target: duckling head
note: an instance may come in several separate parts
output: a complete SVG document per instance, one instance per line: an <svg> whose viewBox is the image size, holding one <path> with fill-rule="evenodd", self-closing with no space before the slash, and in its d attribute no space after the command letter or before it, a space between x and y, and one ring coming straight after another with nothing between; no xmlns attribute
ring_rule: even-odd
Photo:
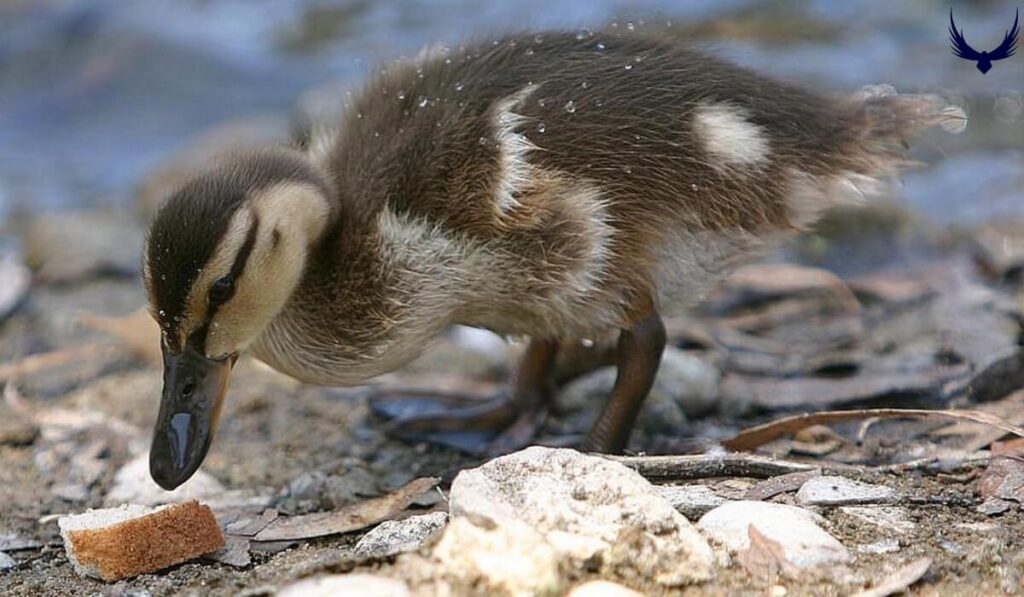
<svg viewBox="0 0 1024 597"><path fill-rule="evenodd" d="M165 380L150 456L150 474L159 485L170 490L187 480L201 464L210 446L233 366L239 356L285 306L300 281L310 248L324 233L332 216L329 183L305 156L286 148L233 157L214 169L195 176L168 199L151 224L144 253L143 271L151 312L160 325Z"/></svg>

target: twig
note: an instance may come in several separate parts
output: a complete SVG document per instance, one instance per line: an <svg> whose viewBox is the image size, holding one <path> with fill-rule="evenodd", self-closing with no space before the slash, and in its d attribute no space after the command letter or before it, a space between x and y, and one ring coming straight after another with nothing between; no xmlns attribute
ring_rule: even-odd
<svg viewBox="0 0 1024 597"><path fill-rule="evenodd" d="M967 420L992 426L1024 438L1024 429L987 412L964 410L941 410L881 408L877 409L862 409L846 411L828 411L791 416L744 430L732 438L721 443L729 451L748 451L779 438L817 424L841 422L875 417L881 418L933 417L961 420Z"/></svg>
<svg viewBox="0 0 1024 597"><path fill-rule="evenodd" d="M91 343L85 345L33 355L0 366L0 382L4 382L17 377L33 374L48 369L64 365L89 358L94 358L98 355L112 354L116 349L107 345L96 343Z"/></svg>
<svg viewBox="0 0 1024 597"><path fill-rule="evenodd" d="M733 476L763 478L816 469L816 465L793 462L752 455L723 454L716 455L642 456L604 456L635 470L647 479L662 481L698 479L713 477L728 477Z"/></svg>

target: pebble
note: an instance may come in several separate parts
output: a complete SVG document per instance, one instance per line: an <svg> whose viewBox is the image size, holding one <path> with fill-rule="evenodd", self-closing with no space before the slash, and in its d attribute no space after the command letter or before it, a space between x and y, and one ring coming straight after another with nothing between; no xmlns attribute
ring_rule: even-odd
<svg viewBox="0 0 1024 597"><path fill-rule="evenodd" d="M672 506L690 520L698 518L716 507L726 503L726 499L718 495L709 487L702 485L672 485L668 486L656 486L656 489L661 496L668 500Z"/></svg>
<svg viewBox="0 0 1024 597"><path fill-rule="evenodd" d="M133 276L139 273L144 232L141 226L127 212L108 210L91 210L41 214L29 223L23 236L26 262L46 281L77 282L102 274Z"/></svg>
<svg viewBox="0 0 1024 597"><path fill-rule="evenodd" d="M492 521L498 528L510 524L523 525L541 537L558 559L574 567L600 565L605 571L640 576L666 586L678 586L708 579L712 572L714 557L709 544L691 524L642 476L621 464L601 457L582 454L573 450L533 447L495 459L477 468L460 472L451 486L450 507L452 521L482 519ZM448 540L449 529L442 541Z"/></svg>
<svg viewBox="0 0 1024 597"><path fill-rule="evenodd" d="M822 476L812 478L805 482L796 495L798 502L803 505L828 506L837 506L878 503L890 501L896 497L896 491L886 486L867 484L837 476Z"/></svg>
<svg viewBox="0 0 1024 597"><path fill-rule="evenodd" d="M0 253L0 322L4 321L22 302L30 290L31 273L22 263L18 256L12 253Z"/></svg>
<svg viewBox="0 0 1024 597"><path fill-rule="evenodd" d="M976 507L976 511L982 514L993 515L1001 514L1007 511L1012 507L1012 503L1006 500L996 497L989 497Z"/></svg>
<svg viewBox="0 0 1024 597"><path fill-rule="evenodd" d="M894 553L900 551L900 545L898 540L886 538L867 544L858 545L856 549L859 553L876 554Z"/></svg>
<svg viewBox="0 0 1024 597"><path fill-rule="evenodd" d="M401 581L389 578L368 574L321 575L286 586L276 593L278 597L334 597L338 595L358 595L362 597L406 597L410 595L408 587Z"/></svg>
<svg viewBox="0 0 1024 597"><path fill-rule="evenodd" d="M31 445L38 438L40 431L39 426L30 419L0 401L0 445L19 446Z"/></svg>
<svg viewBox="0 0 1024 597"><path fill-rule="evenodd" d="M624 586L610 581L599 580L585 583L571 590L565 597L643 597L643 594Z"/></svg>
<svg viewBox="0 0 1024 597"><path fill-rule="evenodd" d="M846 506L840 508L840 512L861 521L892 531L903 533L911 532L916 528L916 524L910 520L907 510L901 507L889 506Z"/></svg>
<svg viewBox="0 0 1024 597"><path fill-rule="evenodd" d="M354 551L357 556L363 558L381 558L416 550L442 530L447 523L448 515L444 512L435 512L428 514L413 516L400 520L383 522L363 536L354 547Z"/></svg>
<svg viewBox="0 0 1024 597"><path fill-rule="evenodd" d="M125 464L116 474L112 485L105 498L105 503L109 506L128 503L153 506L190 500L203 500L223 494L225 490L224 486L213 476L201 470L197 471L190 479L173 491L167 491L160 487L152 480L149 470L149 454L146 452Z"/></svg>
<svg viewBox="0 0 1024 597"><path fill-rule="evenodd" d="M749 548L748 526L753 525L766 537L782 545L787 561L800 568L805 568L828 563L851 561L851 555L843 545L820 526L825 522L821 516L802 508L781 504L753 501L733 501L718 507L703 516L698 523L698 527L714 540L735 552Z"/></svg>
<svg viewBox="0 0 1024 597"><path fill-rule="evenodd" d="M0 571L6 570L12 568L16 565L16 561L10 556L3 552L0 552Z"/></svg>

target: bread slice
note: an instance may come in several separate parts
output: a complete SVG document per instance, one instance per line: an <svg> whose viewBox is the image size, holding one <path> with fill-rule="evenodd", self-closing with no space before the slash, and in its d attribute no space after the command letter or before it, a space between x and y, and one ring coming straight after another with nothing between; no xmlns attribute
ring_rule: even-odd
<svg viewBox="0 0 1024 597"><path fill-rule="evenodd" d="M58 521L67 554L78 574L113 581L159 570L216 551L224 546L225 541L219 526L210 508L193 500L154 509L136 505L125 505L115 508L88 511L82 514L61 517Z"/></svg>

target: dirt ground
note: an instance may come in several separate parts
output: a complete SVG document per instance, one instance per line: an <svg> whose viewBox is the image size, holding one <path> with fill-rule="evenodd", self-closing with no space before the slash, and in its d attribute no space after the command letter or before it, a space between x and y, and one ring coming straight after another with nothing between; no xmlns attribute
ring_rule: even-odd
<svg viewBox="0 0 1024 597"><path fill-rule="evenodd" d="M915 242L918 257L893 269L857 267L850 256L875 254L865 247L906 241L908 227L890 225L871 240L850 244L844 233L824 233L789 249L786 260L827 265L837 250L848 257L839 278L818 267L770 264L728 283L700 312L669 324L672 348L715 374L714 395L702 405L691 400L695 385L670 386L653 394L631 447L638 453L700 453L744 428L794 412L886 406L983 409L1015 425L1022 423L1019 359L1021 292L1013 258L982 252L975 233L944 234ZM129 318L145 301L136 274L100 270L76 280L36 280L26 300L0 327L0 374L5 387L0 435L0 543L17 564L0 575L0 594L22 595L267 594L293 580L322 572L370 571L383 575L395 574L394 558L360 563L351 551L362 532L253 549L251 564L242 568L201 560L114 584L78 577L65 557L54 516L102 506L119 468L147 448L161 383L144 317ZM1024 528L1018 494L1009 495L1005 512L989 516L976 510L988 497L981 487L989 447L1003 434L973 423L940 424L930 420L848 422L760 445L754 452L814 464L897 490L906 526L868 523L836 507L819 507L829 531L856 556L845 568L778 578L757 578L727 559L710 583L678 590L684 594L778 594L839 595L876 582L911 560L926 556L934 562L914 591L920 594L1020 594L1024 566ZM218 435L203 468L235 495L242 491L256 510L272 505L285 515L340 507L391 491L416 477L437 475L445 486L458 470L483 462L451 448L390 438L367 405L370 394L410 386L487 394L500 389L521 346L459 332L445 338L418 361L369 388L331 389L302 385L250 359L238 363ZM570 446L586 430L602 399L600 372L584 373L608 361L607 348L599 340L594 347L575 346L560 364L559 405L539 442ZM734 500L760 478L729 476L681 481L708 485L716 494ZM619 578L623 584L655 594L666 591L637 579ZM56 354L68 357L56 364L31 365L31 356ZM419 512L446 507L435 497L414 505ZM867 553L858 547L886 544L886 553ZM791 490L769 500L795 504ZM123 319L97 320L82 313Z"/></svg>

